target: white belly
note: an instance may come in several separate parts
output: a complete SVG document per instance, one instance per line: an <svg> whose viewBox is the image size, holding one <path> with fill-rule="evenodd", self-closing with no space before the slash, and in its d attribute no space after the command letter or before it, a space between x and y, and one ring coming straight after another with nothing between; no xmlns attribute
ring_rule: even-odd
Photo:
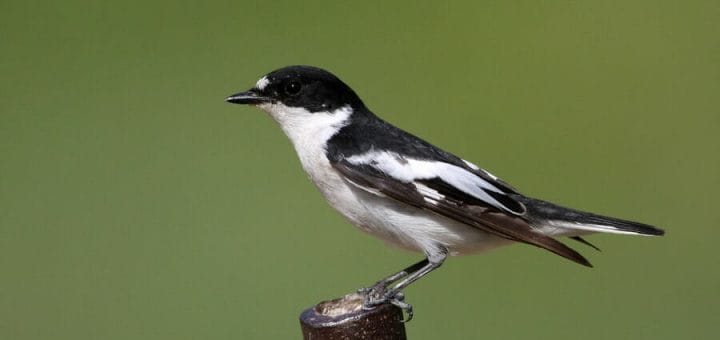
<svg viewBox="0 0 720 340"><path fill-rule="evenodd" d="M328 202L354 225L367 232L384 240L388 243L405 249L427 253L441 246L447 249L451 255L461 255L488 250L511 242L497 237L478 229L439 215L407 205L396 200L363 190L344 180L326 160L321 164L302 164L306 171Z"/></svg>

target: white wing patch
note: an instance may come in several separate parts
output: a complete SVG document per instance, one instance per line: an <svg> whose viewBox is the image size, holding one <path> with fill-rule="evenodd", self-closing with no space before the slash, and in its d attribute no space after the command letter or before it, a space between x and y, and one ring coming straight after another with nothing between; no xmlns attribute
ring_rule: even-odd
<svg viewBox="0 0 720 340"><path fill-rule="evenodd" d="M371 166L401 182L414 183L419 192L431 203L436 202L444 198L440 193L420 183L413 182L417 180L438 178L463 192L486 202L498 208L515 214L512 210L502 204L484 190L505 194L491 183L463 168L447 163L436 161L405 158L395 153L384 151L376 151L372 150L367 153L350 157L346 159L350 164Z"/></svg>
<svg viewBox="0 0 720 340"><path fill-rule="evenodd" d="M255 87L259 90L264 90L265 87L270 83L269 79L265 76L258 80Z"/></svg>
<svg viewBox="0 0 720 340"><path fill-rule="evenodd" d="M474 170L477 171L481 172L494 180L498 180L498 177L483 169L476 165L475 164L463 159L462 161L469 167Z"/></svg>
<svg viewBox="0 0 720 340"><path fill-rule="evenodd" d="M418 192L424 196L424 200L429 203L436 205L439 201L445 198L445 196L441 194L437 191L425 185L419 183L415 183L415 186Z"/></svg>

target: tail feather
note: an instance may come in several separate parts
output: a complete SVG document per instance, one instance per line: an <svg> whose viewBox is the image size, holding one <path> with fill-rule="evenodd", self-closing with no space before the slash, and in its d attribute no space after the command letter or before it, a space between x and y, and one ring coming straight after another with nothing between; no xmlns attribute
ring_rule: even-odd
<svg viewBox="0 0 720 340"><path fill-rule="evenodd" d="M571 236L569 238L586 245L596 250L597 251L601 251L600 248L599 248L593 244L579 236Z"/></svg>
<svg viewBox="0 0 720 340"><path fill-rule="evenodd" d="M597 232L621 234L641 235L662 236L665 232L661 229L647 224L611 217L604 216L596 214L559 206L552 203L536 199L525 197L513 197L525 205L527 209L527 215L534 223L575 230L589 232Z"/></svg>

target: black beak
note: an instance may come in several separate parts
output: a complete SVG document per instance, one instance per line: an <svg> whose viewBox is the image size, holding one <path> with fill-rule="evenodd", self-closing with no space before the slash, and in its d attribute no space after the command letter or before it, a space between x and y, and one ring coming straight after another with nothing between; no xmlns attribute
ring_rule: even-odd
<svg viewBox="0 0 720 340"><path fill-rule="evenodd" d="M226 98L225 101L229 102L229 103L254 105L269 102L271 98L264 97L257 93L255 89L252 89L247 91L234 94Z"/></svg>

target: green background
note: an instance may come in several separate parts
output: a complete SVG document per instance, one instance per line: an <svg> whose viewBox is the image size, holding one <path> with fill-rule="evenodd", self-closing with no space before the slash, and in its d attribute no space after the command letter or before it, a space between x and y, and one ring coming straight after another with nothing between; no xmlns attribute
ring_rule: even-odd
<svg viewBox="0 0 720 340"><path fill-rule="evenodd" d="M254 108L225 104L225 96L251 87L262 74L288 64L310 64L330 69L351 85L376 114L494 172L527 194L587 210L658 224L669 231L664 239L600 235L588 238L604 250L600 253L573 242L597 267L590 270L538 249L517 245L479 256L452 258L444 266L406 291L418 314L408 326L409 339L709 339L720 320L720 275L718 197L720 186L720 4L716 1L652 2L477 2L457 3L260 2L122 1L115 4L93 1L1 1L0 8L0 339L299 339L298 313L321 300L342 295L417 260L420 256L391 248L353 228L328 207L303 173L289 142L271 119Z"/></svg>

